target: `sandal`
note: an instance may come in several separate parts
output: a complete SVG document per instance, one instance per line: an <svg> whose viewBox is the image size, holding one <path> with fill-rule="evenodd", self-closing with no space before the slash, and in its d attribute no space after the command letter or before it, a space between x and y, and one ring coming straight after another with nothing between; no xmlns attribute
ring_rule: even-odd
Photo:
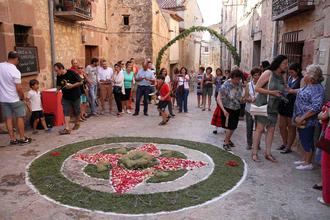
<svg viewBox="0 0 330 220"><path fill-rule="evenodd" d="M251 157L254 162L261 162L258 156L258 154L252 154L252 157Z"/></svg>
<svg viewBox="0 0 330 220"><path fill-rule="evenodd" d="M78 130L80 128L80 124L75 124L73 128L71 129L74 130Z"/></svg>
<svg viewBox="0 0 330 220"><path fill-rule="evenodd" d="M283 151L279 153L284 154L288 154L293 152L291 149L287 148Z"/></svg>
<svg viewBox="0 0 330 220"><path fill-rule="evenodd" d="M322 191L323 188L322 185L315 184L312 188L316 190L318 190Z"/></svg>
<svg viewBox="0 0 330 220"><path fill-rule="evenodd" d="M229 139L229 144L228 144L232 149L232 147L236 147L232 141L230 140ZM225 140L224 139L224 141L225 141Z"/></svg>
<svg viewBox="0 0 330 220"><path fill-rule="evenodd" d="M265 159L270 161L274 163L275 163L279 162L275 159L275 156L274 158L271 154L269 155L265 155Z"/></svg>
<svg viewBox="0 0 330 220"><path fill-rule="evenodd" d="M19 142L16 138L15 140L10 140L10 145L15 145L19 144Z"/></svg>
<svg viewBox="0 0 330 220"><path fill-rule="evenodd" d="M168 123L163 121L159 123L159 126L167 125L165 124Z"/></svg>
<svg viewBox="0 0 330 220"><path fill-rule="evenodd" d="M282 150L286 149L286 146L285 145L281 145L281 146L276 149L278 150Z"/></svg>
<svg viewBox="0 0 330 220"><path fill-rule="evenodd" d="M24 137L26 138L18 140L18 143L21 144L28 144L32 142L32 138Z"/></svg>
<svg viewBox="0 0 330 220"><path fill-rule="evenodd" d="M62 135L68 135L72 132L67 129L63 129L62 131L59 131L59 134Z"/></svg>

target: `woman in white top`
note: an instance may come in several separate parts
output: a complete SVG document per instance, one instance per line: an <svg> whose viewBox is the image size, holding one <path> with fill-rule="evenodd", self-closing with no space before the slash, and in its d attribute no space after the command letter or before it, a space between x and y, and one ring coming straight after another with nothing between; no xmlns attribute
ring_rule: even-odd
<svg viewBox="0 0 330 220"><path fill-rule="evenodd" d="M121 66L120 66L117 64L115 64L114 67L115 70L114 71L113 78L112 78L114 86L113 87L113 92L115 99L118 111L117 116L121 116L122 112L122 97L124 93L125 95L124 80L124 75L122 70L121 72Z"/></svg>
<svg viewBox="0 0 330 220"><path fill-rule="evenodd" d="M188 113L188 104L189 86L190 77L188 72L186 68L184 67L182 67L180 71L179 82L179 86L182 86L182 92L179 97L179 112L180 114L183 110L186 113Z"/></svg>
<svg viewBox="0 0 330 220"><path fill-rule="evenodd" d="M255 90L255 87L259 78L260 78L262 72L260 68L256 67L251 70L250 75L251 73L251 80L247 85L245 89L245 95L244 99L246 103L245 109L246 113L246 130L247 146L247 150L251 150L252 148L253 134L254 120L250 113L251 103L254 103L256 98L257 94Z"/></svg>

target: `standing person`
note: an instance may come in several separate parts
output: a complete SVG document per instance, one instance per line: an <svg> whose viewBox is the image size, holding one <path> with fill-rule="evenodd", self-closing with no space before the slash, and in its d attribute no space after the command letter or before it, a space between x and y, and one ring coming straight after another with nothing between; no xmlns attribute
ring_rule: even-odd
<svg viewBox="0 0 330 220"><path fill-rule="evenodd" d="M180 114L183 110L186 113L188 113L188 101L189 89L189 85L190 79L189 74L186 68L184 67L182 67L180 71L179 82L179 91L180 89L179 98L179 104L178 102L179 108L179 112Z"/></svg>
<svg viewBox="0 0 330 220"><path fill-rule="evenodd" d="M269 61L265 60L263 62L262 60L260 67L262 71L263 72L267 70L269 68L271 64L270 65Z"/></svg>
<svg viewBox="0 0 330 220"><path fill-rule="evenodd" d="M84 67L79 65L78 68L77 72L81 78L83 84L81 87L81 98L80 96L81 102L80 108L81 110L81 114L80 119L81 121L85 121L87 116L87 105L88 99L87 101L88 92L88 88L87 84L89 83L88 80L87 76L84 70Z"/></svg>
<svg viewBox="0 0 330 220"><path fill-rule="evenodd" d="M224 73L225 80L228 80L230 77L230 70L228 69L226 69Z"/></svg>
<svg viewBox="0 0 330 220"><path fill-rule="evenodd" d="M287 71L288 67L288 60L286 56L282 55L278 55L271 64L268 71L263 72L257 83L256 88L256 92L259 93L256 99L255 105L260 106L268 104L268 108L267 110L268 116L257 116L255 117L257 125L256 130L254 136L253 144L252 161L259 162L258 154L258 150L260 143L261 136L265 128L267 129L266 134L266 144L265 159L266 159L272 162L277 162L277 160L272 156L271 151L272 144L278 115L278 107L281 100L282 94L285 90L285 84L283 75Z"/></svg>
<svg viewBox="0 0 330 220"><path fill-rule="evenodd" d="M290 65L288 71L289 75L288 82L288 88L286 97L288 100L288 102L281 101L279 108L279 125L280 133L282 140L282 145L277 150L284 150L280 153L287 154L292 152L291 148L295 140L296 136L296 127L292 123L292 118L295 100L296 100L296 94L300 87L302 76L300 64L296 63Z"/></svg>
<svg viewBox="0 0 330 220"><path fill-rule="evenodd" d="M258 94L256 91L256 85L259 79L262 72L260 68L256 67L252 69L250 73L252 78L251 78L250 82L246 84L245 91L245 95L244 99L246 103L245 109L246 121L246 130L247 146L247 150L251 150L252 149L253 137L254 119L250 113L251 105L251 103L255 103L256 98Z"/></svg>
<svg viewBox="0 0 330 220"><path fill-rule="evenodd" d="M213 93L213 84L214 80L212 75L212 71L213 71L211 67L207 67L206 70L206 74L204 75L203 82L203 109L201 110L205 111L206 109L206 98L209 98L207 99L208 103L208 111L211 111L211 100Z"/></svg>
<svg viewBox="0 0 330 220"><path fill-rule="evenodd" d="M303 160L294 162L296 163L293 164L297 165L296 169L301 170L309 170L313 169L312 161L315 148L314 143L314 134L315 128L318 124L317 116L321 109L325 97L325 93L324 88L320 83L324 80L320 66L316 65L309 65L306 69L306 73L304 73L304 78L305 86L298 91L294 108L293 117L292 117L298 128L298 132L300 141L304 149L304 155Z"/></svg>
<svg viewBox="0 0 330 220"><path fill-rule="evenodd" d="M125 95L124 80L124 75L120 64L115 64L114 67L115 70L112 79L114 84L113 88L113 92L115 100L117 107L118 113L117 111L117 116L121 116L122 114L122 105L123 95Z"/></svg>
<svg viewBox="0 0 330 220"><path fill-rule="evenodd" d="M131 96L131 100L129 102L129 106L131 110L132 108L132 104L134 101L134 97L136 97L137 85L135 82L133 89L132 87ZM131 58L130 61L132 63L132 67L134 74L134 79L139 70L137 64L136 66L135 59L133 58Z"/></svg>
<svg viewBox="0 0 330 220"><path fill-rule="evenodd" d="M71 133L70 122L70 118L71 110L73 110L73 114L75 118L75 124L72 130L78 130L80 126L80 101L82 81L79 75L75 72L71 70L66 70L61 62L54 64L54 71L57 75L57 87L62 90L63 95L62 98L62 102L63 110L65 118L65 126L64 130L60 131L60 135L66 135Z"/></svg>
<svg viewBox="0 0 330 220"><path fill-rule="evenodd" d="M330 153L326 151L322 151L321 169L322 173L322 187L321 185L322 191L322 197L318 197L317 200L321 203L326 205L330 205ZM330 101L329 101L322 107L322 111L318 116L318 117L322 123L322 136L324 136L325 140L330 141ZM330 148L330 146L327 147Z"/></svg>
<svg viewBox="0 0 330 220"><path fill-rule="evenodd" d="M34 79L29 81L29 85L31 89L28 93L27 95L27 99L30 105L30 109L32 113L31 118L33 130L33 134L38 134L37 127L40 121L45 131L47 132L51 131L51 129L47 127L44 114L43 111L41 98L41 94L39 90L39 84L38 80Z"/></svg>
<svg viewBox="0 0 330 220"><path fill-rule="evenodd" d="M123 95L122 100L122 105L126 113L131 114L130 108L129 105L129 101L131 97L131 91L133 87L134 83L134 73L132 69L132 64L131 62L127 62L126 65L126 70L123 72L124 76L124 81L125 95Z"/></svg>
<svg viewBox="0 0 330 220"><path fill-rule="evenodd" d="M173 71L173 76L174 74L172 85L172 106L175 107L175 101L177 101L177 106L178 104L177 92L178 84L178 78L179 72L180 72L178 68L175 68Z"/></svg>
<svg viewBox="0 0 330 220"><path fill-rule="evenodd" d="M160 75L157 81L157 90L159 91L159 95L158 99L159 99L158 109L161 114L162 118L162 122L159 123L160 126L165 125L166 125L169 120L168 114L166 113L166 109L167 105L171 102L170 92L171 94L170 87L166 82L165 84L165 77L161 75Z"/></svg>
<svg viewBox="0 0 330 220"><path fill-rule="evenodd" d="M112 111L113 93L112 82L111 80L113 76L113 69L109 67L108 68L107 62L106 60L102 60L101 63L101 67L99 67L98 72L98 77L100 88L100 96L101 106L101 110L100 114L103 115L104 115L105 111L105 101L108 97L109 105L109 113L110 115Z"/></svg>
<svg viewBox="0 0 330 220"><path fill-rule="evenodd" d="M91 63L91 64L86 67L86 73L88 81L87 86L88 84L88 89L89 95L88 99L92 116L97 116L96 102L97 100L97 93L98 75L98 70L99 60L96 58L92 58Z"/></svg>
<svg viewBox="0 0 330 220"><path fill-rule="evenodd" d="M5 119L6 125L10 139L10 145L23 144L27 144L32 142L32 139L25 136L24 122L24 118L26 114L25 109L25 105L23 101L25 99L24 94L21 83L21 74L16 66L19 62L19 54L15 51L10 51L8 54L8 58L7 62L0 63L0 99L2 114ZM14 131L13 119L16 118L20 139L17 141Z"/></svg>
<svg viewBox="0 0 330 220"><path fill-rule="evenodd" d="M226 129L225 138L223 146L223 149L227 151L231 151L231 148L235 146L231 139L232 136L238 125L239 120L240 108L240 104L242 100L243 90L242 83L241 83L243 75L242 71L236 69L231 72L231 78L224 83L221 87L220 92L218 96L217 101L222 111L221 117L222 127Z"/></svg>
<svg viewBox="0 0 330 220"><path fill-rule="evenodd" d="M73 58L71 61L71 66L70 70L74 71L74 72L78 73L79 62L78 61L76 58Z"/></svg>
<svg viewBox="0 0 330 220"><path fill-rule="evenodd" d="M198 73L196 77L197 84L196 88L197 92L197 98L198 108L201 108L203 105L203 98L201 101L201 99L203 95L203 81L205 68L204 67L200 67ZM201 102L202 100L202 104Z"/></svg>
<svg viewBox="0 0 330 220"><path fill-rule="evenodd" d="M221 90L221 85L223 84L224 80L223 72L222 72L221 68L217 68L216 71L215 86L216 87L215 90L215 98L216 100L218 95L220 88Z"/></svg>
<svg viewBox="0 0 330 220"><path fill-rule="evenodd" d="M165 84L166 82L169 86L171 90L172 86L170 85L172 85L170 76L169 75L166 68L162 68L160 71L160 75L165 77ZM174 117L175 115L173 112L173 107L172 102L169 102L168 105L169 113L171 117ZM171 93L172 95L172 90Z"/></svg>
<svg viewBox="0 0 330 220"><path fill-rule="evenodd" d="M135 105L136 103L135 109L135 113L132 115L135 116L139 115L141 98L143 95L144 99L144 115L148 117L148 101L149 95L151 92L151 85L155 83L155 77L153 73L148 69L148 63L144 62L142 66L143 67L138 73L135 78L135 82L136 81L138 85Z"/></svg>

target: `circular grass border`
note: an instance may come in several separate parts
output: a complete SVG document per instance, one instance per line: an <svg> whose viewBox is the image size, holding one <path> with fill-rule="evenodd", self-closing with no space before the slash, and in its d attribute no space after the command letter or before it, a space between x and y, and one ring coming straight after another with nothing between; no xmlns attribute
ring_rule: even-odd
<svg viewBox="0 0 330 220"><path fill-rule="evenodd" d="M111 138L94 139L66 145L49 151L33 160L27 167L26 174L26 182L34 191L40 194L49 200L67 207L81 210L112 214L116 215L141 216L166 213L183 210L206 204L223 197L240 185L246 177L246 163L239 157L231 153L226 152L213 145L209 144L177 139L152 138L138 137L113 137ZM182 146L200 151L210 156L213 160L215 166L212 174L205 180L199 183L178 191L139 195L107 193L103 192L95 191L72 182L65 178L60 171L63 162L70 156L83 149L103 144L118 143L124 142L136 142L162 144L170 144ZM237 167L229 167L224 164L230 160L234 160L240 165ZM59 156L55 157L50 154L53 152L60 152Z"/></svg>

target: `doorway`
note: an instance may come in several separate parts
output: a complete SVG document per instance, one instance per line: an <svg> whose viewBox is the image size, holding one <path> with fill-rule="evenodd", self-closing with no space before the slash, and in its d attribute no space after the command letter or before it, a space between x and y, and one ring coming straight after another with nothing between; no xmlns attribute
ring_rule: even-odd
<svg viewBox="0 0 330 220"><path fill-rule="evenodd" d="M86 45L85 48L85 66L90 65L88 64L92 64L91 63L92 58L98 58L99 56L99 50L98 46L96 46Z"/></svg>
<svg viewBox="0 0 330 220"><path fill-rule="evenodd" d="M252 64L253 66L251 67L255 67L260 65L261 51L261 40L257 40L259 41L254 41L253 44L253 60Z"/></svg>

